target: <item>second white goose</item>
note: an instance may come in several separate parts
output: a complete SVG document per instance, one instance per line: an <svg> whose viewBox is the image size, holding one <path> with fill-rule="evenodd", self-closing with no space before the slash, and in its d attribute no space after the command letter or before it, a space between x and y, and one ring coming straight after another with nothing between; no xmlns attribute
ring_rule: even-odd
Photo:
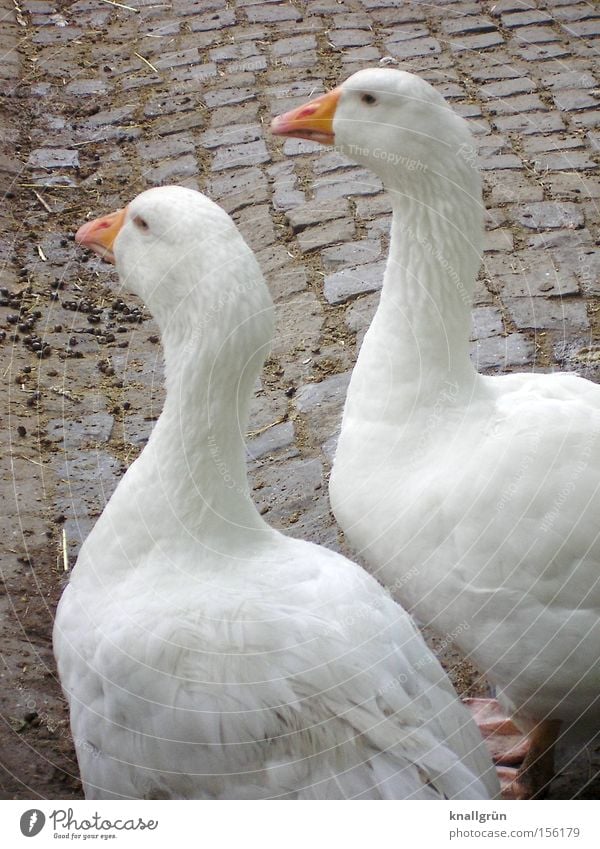
<svg viewBox="0 0 600 849"><path fill-rule="evenodd" d="M498 688L498 699L529 738L530 749L511 791L523 798L545 792L553 773L553 745L561 733L586 741L600 728L600 387L572 374L511 374L494 378L477 374L469 358L470 306L482 252L483 210L480 175L472 162L473 139L467 124L428 83L413 74L393 69L368 69L354 74L337 89L273 120L273 132L334 144L349 157L375 171L391 194L393 212L390 249L379 308L365 337L349 387L330 488L333 510L348 539L386 586L397 587L400 600L441 634L449 635Z"/></svg>

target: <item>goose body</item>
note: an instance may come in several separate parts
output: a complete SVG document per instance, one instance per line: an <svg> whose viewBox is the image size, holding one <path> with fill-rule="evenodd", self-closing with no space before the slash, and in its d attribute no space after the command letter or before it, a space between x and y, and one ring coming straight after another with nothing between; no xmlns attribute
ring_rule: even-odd
<svg viewBox="0 0 600 849"><path fill-rule="evenodd" d="M167 392L164 409L141 456L131 465L84 544L57 611L54 642L60 678L70 706L71 726L87 798L286 799L490 798L499 787L476 725L457 699L445 675L409 617L365 571L335 552L282 534L266 525L248 495L243 440L253 388L272 337L272 303L255 259L228 216L201 194L175 186L143 192L123 211L83 226L77 240L116 262L122 284L143 297L160 326L165 351Z"/></svg>
<svg viewBox="0 0 600 849"><path fill-rule="evenodd" d="M523 731L545 728L544 752L559 729L589 739L600 727L600 387L573 374L516 374L494 377L477 374L469 359L470 305L482 251L483 217L480 176L464 152L474 149L469 127L430 85L409 72L374 68L353 75L338 89L273 121L274 132L334 142L341 151L377 173L390 193L393 210L390 250L378 310L365 336L349 386L330 485L331 505L349 543L365 558L371 571L421 620L452 639L497 688L498 698Z"/></svg>

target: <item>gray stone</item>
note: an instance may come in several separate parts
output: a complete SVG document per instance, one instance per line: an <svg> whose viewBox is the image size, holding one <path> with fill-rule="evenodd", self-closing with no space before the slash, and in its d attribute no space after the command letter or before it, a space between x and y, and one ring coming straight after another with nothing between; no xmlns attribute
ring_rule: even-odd
<svg viewBox="0 0 600 849"><path fill-rule="evenodd" d="M560 36L552 28L548 27L537 26L518 29L514 34L514 38L517 42L521 41L529 46L540 44L547 45L552 42L556 42L560 41Z"/></svg>
<svg viewBox="0 0 600 849"><path fill-rule="evenodd" d="M200 142L203 147L210 150L216 148L225 146L238 145L259 140L262 136L262 130L260 124L255 123L221 127L223 128L207 130L200 137Z"/></svg>
<svg viewBox="0 0 600 849"><path fill-rule="evenodd" d="M510 63L493 61L491 56L490 61L483 65L479 63L470 67L470 75L475 82L486 82L492 80L514 79L524 75L524 72L517 66L515 62Z"/></svg>
<svg viewBox="0 0 600 849"><path fill-rule="evenodd" d="M298 450L292 447L295 439L294 422L288 421L270 427L259 435L247 441L247 454L251 460L257 460L269 455L275 454L283 449L293 448L293 453L285 456L294 456L298 454Z"/></svg>
<svg viewBox="0 0 600 849"><path fill-rule="evenodd" d="M298 390L294 399L294 404L300 413L314 412L324 407L333 407L340 411L344 402L351 375L351 371L333 375L318 383L310 383L303 386Z"/></svg>
<svg viewBox="0 0 600 849"><path fill-rule="evenodd" d="M570 51L567 47L557 44L530 44L526 47L519 48L519 56L524 59L531 62L538 62L550 59L556 59L569 56Z"/></svg>
<svg viewBox="0 0 600 849"><path fill-rule="evenodd" d="M46 46L47 45L61 44L81 38L85 34L82 29L72 26L66 27L47 27L41 28L36 32L31 35L31 39L34 44Z"/></svg>
<svg viewBox="0 0 600 849"><path fill-rule="evenodd" d="M585 303L581 300L572 300L518 297L505 299L504 302L516 326L521 329L548 329L559 330L566 334L576 330L587 329L589 325Z"/></svg>
<svg viewBox="0 0 600 849"><path fill-rule="evenodd" d="M324 286L324 295L329 304L343 303L353 296L379 290L382 286L386 260L375 263L361 265L341 270L325 277Z"/></svg>
<svg viewBox="0 0 600 849"><path fill-rule="evenodd" d="M574 36L578 38L589 38L592 36L600 35L600 19L594 19L590 20L571 21L567 24L561 24L570 36Z"/></svg>
<svg viewBox="0 0 600 849"><path fill-rule="evenodd" d="M351 265L356 266L362 264L374 262L379 259L381 252L381 243L380 239L360 239L351 241L351 243L324 249L321 253L322 264L325 271L329 271L336 270L344 266Z"/></svg>
<svg viewBox="0 0 600 849"><path fill-rule="evenodd" d="M195 145L192 136L189 134L183 133L179 135L175 135L150 141L146 140L140 141L136 144L136 148L141 158L145 160L156 161L175 157L185 154L191 154L195 152Z"/></svg>
<svg viewBox="0 0 600 849"><path fill-rule="evenodd" d="M98 112L88 118L83 122L83 126L90 128L106 128L106 126L119 125L133 121L137 108L137 104L129 104Z"/></svg>
<svg viewBox="0 0 600 849"><path fill-rule="evenodd" d="M62 168L79 168L79 154L77 150L73 150L57 148L40 148L31 152L27 163L34 168L43 168L47 169Z"/></svg>
<svg viewBox="0 0 600 849"><path fill-rule="evenodd" d="M297 234L297 238L300 249L304 254L321 248L328 245L346 241L353 238L355 234L355 225L354 220L347 218L343 218L318 225L319 226L304 229Z"/></svg>
<svg viewBox="0 0 600 849"><path fill-rule="evenodd" d="M279 303L276 315L276 330L271 352L276 356L284 352L313 350L318 344L323 322L323 313L321 305L313 292L304 292Z"/></svg>
<svg viewBox="0 0 600 849"><path fill-rule="evenodd" d="M263 163L270 160L270 156L263 139L258 140L241 144L219 147L213 159L211 170L214 171L224 170L241 166L246 167Z"/></svg>
<svg viewBox="0 0 600 849"><path fill-rule="evenodd" d="M296 263L292 264L291 256L282 245L276 244L256 253L256 257L268 283L273 299L277 302L288 298L306 289L308 281L307 272L305 266Z"/></svg>
<svg viewBox="0 0 600 849"><path fill-rule="evenodd" d="M61 441L65 450L78 449L92 445L106 443L110 438L114 423L113 417L106 412L95 412L97 413L86 414L81 420L65 418L49 420L47 426L48 439Z"/></svg>
<svg viewBox="0 0 600 849"><path fill-rule="evenodd" d="M571 123L576 127L588 128L592 127L592 128L600 126L600 110L592 110L588 112L576 112L570 116Z"/></svg>
<svg viewBox="0 0 600 849"><path fill-rule="evenodd" d="M199 108L178 114L172 114L165 117L158 117L154 120L152 129L156 135L161 137L203 128L206 120L202 110ZM131 129L127 128L127 132L131 135Z"/></svg>
<svg viewBox="0 0 600 849"><path fill-rule="evenodd" d="M176 182L181 182L182 179L197 175L199 170L197 161L195 155L188 154L177 158L165 161L154 167L148 167L142 171L142 175L148 184L156 185L170 184Z"/></svg>
<svg viewBox="0 0 600 849"><path fill-rule="evenodd" d="M341 199L330 201L311 201L304 204L287 212L286 216L293 232L298 233L308 227L341 218L349 216L350 212L348 201Z"/></svg>
<svg viewBox="0 0 600 849"><path fill-rule="evenodd" d="M431 37L427 37L398 42L386 41L385 46L387 52L393 57L398 59L405 60L420 56L427 56L441 54L441 47L439 41Z"/></svg>
<svg viewBox="0 0 600 849"><path fill-rule="evenodd" d="M289 211L305 204L305 196L303 192L288 185L280 185L275 186L272 200L274 208L279 211Z"/></svg>
<svg viewBox="0 0 600 849"><path fill-rule="evenodd" d="M153 65L160 70L169 70L180 66L184 66L200 64L200 57L198 47L193 47L188 49L161 54L159 57L154 57Z"/></svg>
<svg viewBox="0 0 600 849"><path fill-rule="evenodd" d="M503 26L509 28L527 26L532 24L552 22L553 18L548 12L536 9L531 9L521 12L517 12L510 14L503 14L501 18Z"/></svg>
<svg viewBox="0 0 600 849"><path fill-rule="evenodd" d="M498 31L494 31L462 36L458 39L451 40L450 45L451 50L456 53L466 51L478 51L497 46L504 43L504 39Z"/></svg>
<svg viewBox="0 0 600 849"><path fill-rule="evenodd" d="M267 182L264 173L255 167L250 169L238 170L212 178L208 184L207 190L210 197L214 200L218 200L229 213L253 203L267 202L269 198Z"/></svg>
<svg viewBox="0 0 600 849"><path fill-rule="evenodd" d="M208 31L217 29L220 30L231 26L235 24L235 12L230 9L221 9L209 12L199 17L190 20L189 25L192 32L197 32Z"/></svg>
<svg viewBox="0 0 600 849"><path fill-rule="evenodd" d="M71 455L54 454L52 465L55 469L59 479L63 484L56 498L56 508L70 518L86 518L100 515L115 488L123 471L122 464L107 452L98 450L78 450Z"/></svg>
<svg viewBox="0 0 600 849"><path fill-rule="evenodd" d="M324 92L324 88L323 83L319 80L299 81L295 80L287 84L271 86L268 86L265 93L269 99L272 116L277 115L301 105L311 98L315 97Z"/></svg>
<svg viewBox="0 0 600 849"><path fill-rule="evenodd" d="M319 200L330 200L347 197L353 195L365 195L378 194L383 188L381 180L369 170L356 168L318 179L314 185L315 197Z"/></svg>
<svg viewBox="0 0 600 849"><path fill-rule="evenodd" d="M580 151L570 151L568 152L550 154L538 153L533 163L536 171L543 173L550 171L583 171L597 168L597 164L589 156L586 152Z"/></svg>
<svg viewBox="0 0 600 849"><path fill-rule="evenodd" d="M547 111L547 107L537 95L533 94L525 94L495 100L489 103L488 108L492 115L511 115L521 112Z"/></svg>
<svg viewBox="0 0 600 849"><path fill-rule="evenodd" d="M261 5L253 5L245 8L245 13L248 19L252 23L272 23L286 21L301 21L303 16L301 11L290 4L277 5L269 3Z"/></svg>
<svg viewBox="0 0 600 849"><path fill-rule="evenodd" d="M599 103L598 97L596 97L587 90L575 89L560 90L553 94L553 99L557 108L561 111L580 111L597 108Z"/></svg>
<svg viewBox="0 0 600 849"><path fill-rule="evenodd" d="M472 314L472 318L473 326L471 334L471 339L476 340L499 335L504 333L504 325L500 309L494 306L481 306L473 309Z"/></svg>
<svg viewBox="0 0 600 849"><path fill-rule="evenodd" d="M108 90L108 86L105 80L93 79L78 79L70 82L66 87L66 91L71 94L78 96L83 96L93 94L105 94Z"/></svg>
<svg viewBox="0 0 600 849"><path fill-rule="evenodd" d="M528 93L535 91L536 85L531 79L524 77L518 77L516 78L511 78L491 83L482 87L479 91L480 95L486 98L500 98L510 96L517 94Z"/></svg>
<svg viewBox="0 0 600 849"><path fill-rule="evenodd" d="M185 83L193 82L197 85L217 76L217 70L215 63L195 63L193 64L184 64L170 69L169 75L172 80Z"/></svg>
<svg viewBox="0 0 600 849"><path fill-rule="evenodd" d="M268 205L252 205L236 213L234 219L243 236L253 251L264 248L275 243L277 238L269 210Z"/></svg>
<svg viewBox="0 0 600 849"><path fill-rule="evenodd" d="M320 154L323 150L322 145L314 141L303 139L289 138L284 141L283 152L285 156L299 156L307 154Z"/></svg>
<svg viewBox="0 0 600 849"><path fill-rule="evenodd" d="M153 98L147 102L144 108L144 114L149 118L161 117L175 113L184 112L190 112L202 109L200 98L196 92L190 92L186 94L166 95L162 95ZM129 117L130 113L127 113L124 117Z"/></svg>
<svg viewBox="0 0 600 849"><path fill-rule="evenodd" d="M600 295L600 254L597 249L591 234L586 230L574 231L560 230L551 232L536 234L530 237L528 241L531 246L550 251L553 263L560 269L576 275L585 293L594 296Z"/></svg>
<svg viewBox="0 0 600 849"><path fill-rule="evenodd" d="M317 174L327 174L328 171L336 171L340 168L347 168L353 164L350 159L338 150L329 150L321 145L319 149L320 155L314 157L313 164L313 171Z"/></svg>
<svg viewBox="0 0 600 849"><path fill-rule="evenodd" d="M387 192L378 194L377 196L365 198L361 197L356 199L356 210L359 217L363 219L368 219L385 214L392 213L392 208L390 195Z"/></svg>
<svg viewBox="0 0 600 849"><path fill-rule="evenodd" d="M512 251L514 246L513 234L510 230L503 228L497 228L494 230L486 230L484 234L484 249L487 252L502 251Z"/></svg>
<svg viewBox="0 0 600 849"><path fill-rule="evenodd" d="M491 370L502 372L511 367L520 367L533 363L535 352L534 347L530 340L522 333L512 333L506 336L491 336L478 339L471 345L471 358L477 370Z"/></svg>
<svg viewBox="0 0 600 849"><path fill-rule="evenodd" d="M271 45L270 49L274 57L281 59L293 54L314 50L317 45L314 35L304 35L295 37L281 39L276 41Z"/></svg>
<svg viewBox="0 0 600 849"><path fill-rule="evenodd" d="M584 140L579 136L568 134L554 134L549 136L538 136L526 137L522 142L524 150L528 155L535 154L542 152L560 152L584 147Z"/></svg>
<svg viewBox="0 0 600 849"><path fill-rule="evenodd" d="M583 226L584 220L581 208L574 203L545 201L528 204L520 207L513 207L511 211L511 217L524 227L531 229L555 229L567 227L576 228Z"/></svg>
<svg viewBox="0 0 600 849"><path fill-rule="evenodd" d="M441 24L443 31L449 34L462 33L487 32L496 30L496 25L491 19L484 16L461 15L459 16L442 19Z"/></svg>
<svg viewBox="0 0 600 849"><path fill-rule="evenodd" d="M559 269L553 264L551 256L547 252L539 251L523 251L513 254L511 259L512 273L496 275L493 279L491 285L492 290L498 292L502 298L509 297L520 297L541 295L559 297L579 293L579 285L572 271L565 267Z"/></svg>
<svg viewBox="0 0 600 849"><path fill-rule="evenodd" d="M512 132L524 134L532 134L561 131L565 129L565 124L562 118L558 112L523 112L523 113L512 115L498 116L494 118L494 125L500 131L509 133Z"/></svg>
<svg viewBox="0 0 600 849"><path fill-rule="evenodd" d="M258 102L254 100L247 102L226 106L213 110L210 119L210 126L214 128L224 128L226 132L234 125L246 124L257 120L258 116Z"/></svg>
<svg viewBox="0 0 600 849"><path fill-rule="evenodd" d="M497 174L493 172L485 172L485 184L488 191L490 204L503 204L507 202L516 203L542 201L544 197L544 190L539 184L535 183L522 172L512 171L504 171Z"/></svg>
<svg viewBox="0 0 600 849"><path fill-rule="evenodd" d="M493 171L521 170L523 166L521 160L515 154L502 154L500 155L492 155L479 159L479 167L481 171L495 170Z"/></svg>
<svg viewBox="0 0 600 849"><path fill-rule="evenodd" d="M542 78L542 84L546 87L555 90L565 89L578 90L596 87L598 83L590 71L568 70L563 70L557 73L550 74Z"/></svg>
<svg viewBox="0 0 600 849"><path fill-rule="evenodd" d="M281 529L293 528L294 535L305 535L309 538L322 541L324 532L323 524L328 525L327 516L329 509L323 478L323 467L321 461L316 459L308 460L299 459L280 463L266 464L256 470L251 476L253 484L253 498L259 510L272 526Z"/></svg>
<svg viewBox="0 0 600 849"><path fill-rule="evenodd" d="M362 47L371 43L373 39L373 34L369 30L359 29L336 29L329 32L329 42L336 48Z"/></svg>
<svg viewBox="0 0 600 849"><path fill-rule="evenodd" d="M362 344L362 340L372 321L377 309L380 298L379 291L360 298L354 301L347 309L345 320L347 326L352 332L356 333L356 340L357 350Z"/></svg>
<svg viewBox="0 0 600 849"><path fill-rule="evenodd" d="M206 106L210 108L221 107L227 105L238 104L253 100L256 96L255 90L251 88L230 88L205 92L203 96Z"/></svg>

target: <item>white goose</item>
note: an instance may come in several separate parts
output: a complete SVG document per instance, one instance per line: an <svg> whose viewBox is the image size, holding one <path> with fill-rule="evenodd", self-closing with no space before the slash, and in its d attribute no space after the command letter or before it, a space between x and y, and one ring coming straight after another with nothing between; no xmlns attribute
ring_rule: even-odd
<svg viewBox="0 0 600 849"><path fill-rule="evenodd" d="M369 69L356 73L335 90L273 120L276 134L309 138L331 144L380 176L391 195L393 210L390 251L378 310L366 335L350 382L330 488L333 510L351 545L366 558L373 572L423 621L451 637L497 687L499 701L529 738L529 752L511 789L518 798L543 793L553 774L553 746L558 735L567 731L584 740L600 729L600 387L571 374L513 374L493 378L477 374L469 359L470 304L482 252L483 212L480 176L467 154L474 146L467 124L428 83L410 73L388 69Z"/></svg>
<svg viewBox="0 0 600 849"><path fill-rule="evenodd" d="M84 545L57 611L54 640L60 678L70 704L71 724L87 798L419 798L488 798L498 793L497 779L477 728L407 614L359 566L324 548L285 536L265 524L248 495L243 440L253 388L273 335L272 302L254 256L225 212L201 194L177 186L146 190L123 210L82 226L76 240L116 264L123 285L143 298L160 326L166 359L167 399L147 446L126 473Z"/></svg>

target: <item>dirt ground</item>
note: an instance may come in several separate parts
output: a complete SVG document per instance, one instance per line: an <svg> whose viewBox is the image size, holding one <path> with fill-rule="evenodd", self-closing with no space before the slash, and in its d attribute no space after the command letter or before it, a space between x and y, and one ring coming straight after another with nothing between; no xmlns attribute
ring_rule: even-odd
<svg viewBox="0 0 600 849"><path fill-rule="evenodd" d="M139 302L113 293L114 272L74 248L73 233L87 217L114 210L147 186L176 182L205 190L233 214L268 276L278 311L278 334L256 398L249 437L249 469L257 503L273 525L344 551L327 499L327 476L348 376L378 295L372 269L386 255L389 208L379 186L369 185L348 164L329 159L309 143L277 142L262 129L271 116L336 83L358 68L391 59L430 78L475 125L486 177L488 251L475 305L474 356L484 370L575 368L592 379L599 380L598 141L597 55L600 15L587 3L402 3L349 0L325 2L171 2L88 0L65 2L0 0L2 123L0 132L0 347L4 391L0 399L2 578L0 637L0 799L71 799L83 797L64 702L56 676L51 643L53 613L80 545L127 466L142 449L163 402L162 367L157 329ZM581 749L562 749L552 799L600 797L600 740ZM427 635L462 694L485 694L485 681L442 640ZM335 301L323 296L323 278L364 261L364 289ZM519 292L516 281L545 272L551 256L551 290ZM292 211L307 204L314 211L299 225ZM359 239L365 260L347 253L352 239Z"/></svg>

